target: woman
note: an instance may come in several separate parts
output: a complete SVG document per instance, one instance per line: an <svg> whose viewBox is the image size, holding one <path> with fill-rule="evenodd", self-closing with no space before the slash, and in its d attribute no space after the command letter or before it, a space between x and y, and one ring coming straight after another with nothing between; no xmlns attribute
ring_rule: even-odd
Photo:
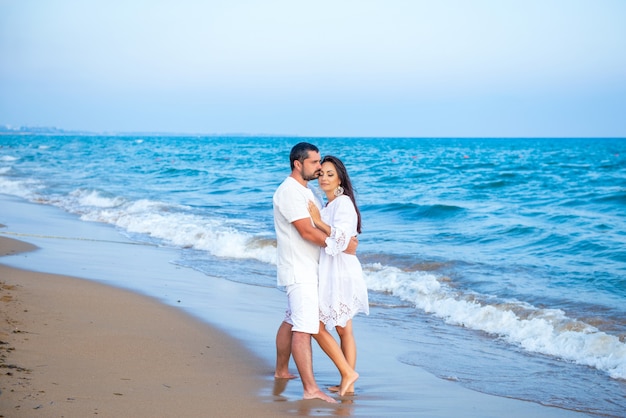
<svg viewBox="0 0 626 418"><path fill-rule="evenodd" d="M318 181L320 189L325 192L328 202L321 212L313 202L309 202L309 210L316 227L327 233L326 247L321 249L319 270L320 332L317 337L322 339L333 338L328 331L335 327L340 338L342 352L351 368L355 369L357 349L352 327L352 318L359 312L369 314L369 308L367 288L363 278L361 265L357 257L344 252L351 238L361 232L361 217L355 199L353 187L344 164L337 157L327 156L322 160L322 169ZM354 392L354 382L344 391L347 393ZM339 390L344 388L335 387L330 390Z"/></svg>

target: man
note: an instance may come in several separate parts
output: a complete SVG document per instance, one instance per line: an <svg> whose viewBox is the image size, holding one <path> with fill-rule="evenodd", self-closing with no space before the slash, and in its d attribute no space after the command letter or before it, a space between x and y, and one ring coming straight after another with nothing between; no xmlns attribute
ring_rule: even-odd
<svg viewBox="0 0 626 418"><path fill-rule="evenodd" d="M317 398L333 403L337 401L320 390L313 375L311 337L319 332L318 275L318 267L320 247L325 247L326 234L314 226L308 211L308 201L317 201L307 185L310 180L317 179L321 170L321 160L319 149L314 145L302 141L293 147L290 154L291 173L276 190L273 198L274 218L277 240L277 285L286 289L288 300L287 316L280 326L276 338L277 355L275 378L295 378L288 369L290 355L293 355L304 389L304 399L313 399ZM337 351L335 346L323 347L323 349ZM349 378L352 382L359 376L352 370L354 376ZM351 251L355 251L355 245L352 245Z"/></svg>

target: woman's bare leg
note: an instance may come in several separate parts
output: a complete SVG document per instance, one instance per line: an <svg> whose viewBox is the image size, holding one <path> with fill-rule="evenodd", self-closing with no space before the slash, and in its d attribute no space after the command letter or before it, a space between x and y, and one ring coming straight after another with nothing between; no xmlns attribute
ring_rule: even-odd
<svg viewBox="0 0 626 418"><path fill-rule="evenodd" d="M359 375L349 363L346 359L340 347L335 339L326 329L323 323L320 321L320 328L318 334L313 336L323 350L333 362L341 374L341 383L339 386L339 394L342 396L349 392L351 387L354 392L354 382L358 379Z"/></svg>
<svg viewBox="0 0 626 418"><path fill-rule="evenodd" d="M341 349L344 356L346 360L352 369L356 369L357 351L356 346L356 342L354 337L352 324L352 320L349 320L344 327L337 326L336 329L340 339L341 343ZM347 392L354 392L354 385L350 385L352 386L347 389Z"/></svg>

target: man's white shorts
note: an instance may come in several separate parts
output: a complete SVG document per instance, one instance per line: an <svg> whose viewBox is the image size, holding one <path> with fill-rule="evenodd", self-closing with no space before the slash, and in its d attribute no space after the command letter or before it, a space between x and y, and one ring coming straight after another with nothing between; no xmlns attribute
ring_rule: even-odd
<svg viewBox="0 0 626 418"><path fill-rule="evenodd" d="M317 283L302 283L290 285L286 287L288 302L286 314L284 321L292 325L292 331L296 331L311 334L317 334L319 331L319 311L318 288Z"/></svg>

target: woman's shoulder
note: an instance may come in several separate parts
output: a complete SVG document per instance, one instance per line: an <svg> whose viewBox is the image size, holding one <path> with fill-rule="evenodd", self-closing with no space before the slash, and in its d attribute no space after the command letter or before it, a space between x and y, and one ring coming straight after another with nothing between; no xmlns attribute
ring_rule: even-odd
<svg viewBox="0 0 626 418"><path fill-rule="evenodd" d="M354 209L354 204L349 196L343 195L342 195L334 199L335 207L340 208L349 208Z"/></svg>
<svg viewBox="0 0 626 418"><path fill-rule="evenodd" d="M349 196L345 195L342 195L336 198L337 201L342 203L343 204L350 203L348 204L353 205L352 200Z"/></svg>

